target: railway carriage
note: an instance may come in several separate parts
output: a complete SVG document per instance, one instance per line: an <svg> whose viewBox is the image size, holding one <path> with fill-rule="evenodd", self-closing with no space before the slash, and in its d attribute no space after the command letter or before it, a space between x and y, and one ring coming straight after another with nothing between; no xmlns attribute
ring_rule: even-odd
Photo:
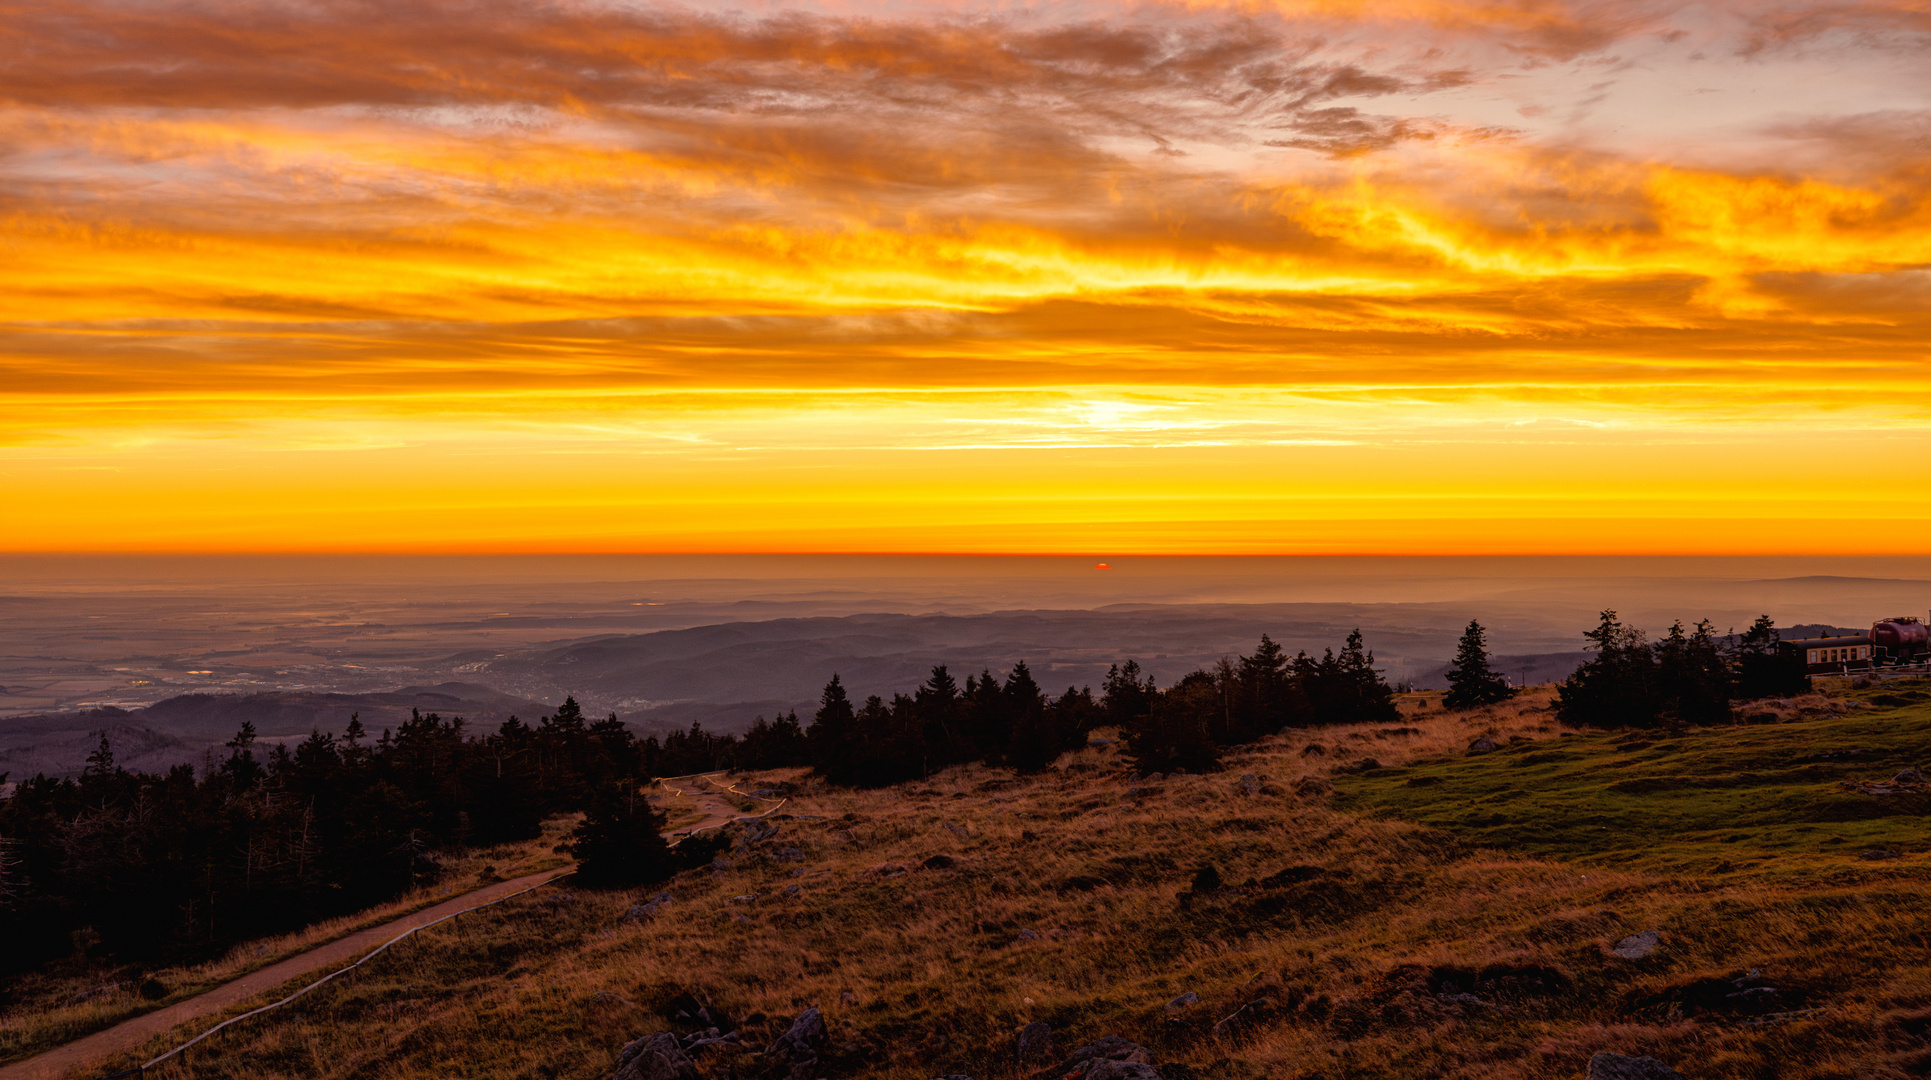
<svg viewBox="0 0 1931 1080"><path fill-rule="evenodd" d="M1878 668L1920 664L1931 658L1931 627L1913 617L1899 617L1876 622L1868 634L1784 640L1779 643L1780 651L1803 665L1807 675L1837 675L1871 671Z"/></svg>

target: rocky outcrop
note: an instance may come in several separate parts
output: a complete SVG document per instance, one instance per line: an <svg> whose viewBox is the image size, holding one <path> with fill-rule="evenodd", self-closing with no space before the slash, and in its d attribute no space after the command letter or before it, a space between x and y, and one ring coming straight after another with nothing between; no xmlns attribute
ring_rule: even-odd
<svg viewBox="0 0 1931 1080"><path fill-rule="evenodd" d="M1033 1062L1041 1062L1051 1057L1051 1028L1043 1022L1034 1022L1026 1025L1019 1033L1015 1042L1016 1058L1022 1065Z"/></svg>
<svg viewBox="0 0 1931 1080"><path fill-rule="evenodd" d="M1079 1049L1045 1074L1056 1080L1161 1080L1151 1064L1151 1054L1145 1047L1118 1036L1106 1036Z"/></svg>
<svg viewBox="0 0 1931 1080"><path fill-rule="evenodd" d="M828 1037L827 1026L820 1010L813 1006L800 1014L787 1031L763 1051L767 1063L790 1066L787 1076L802 1078L811 1074L817 1065Z"/></svg>
<svg viewBox="0 0 1931 1080"><path fill-rule="evenodd" d="M616 1070L611 1080L699 1080L695 1064L686 1052L675 1034L670 1032L660 1032L632 1041L620 1051Z"/></svg>

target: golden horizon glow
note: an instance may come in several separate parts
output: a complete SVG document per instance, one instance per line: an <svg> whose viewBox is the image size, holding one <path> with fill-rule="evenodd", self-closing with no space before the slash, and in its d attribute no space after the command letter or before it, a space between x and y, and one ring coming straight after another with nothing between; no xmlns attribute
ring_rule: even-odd
<svg viewBox="0 0 1931 1080"><path fill-rule="evenodd" d="M785 9L548 3L497 9L432 0L378 12L340 0L312 4L1 2L0 174L0 488L17 521L0 550L1669 554L1810 552L1816 537L1925 518L1931 407L1931 24L1921 6L1485 2L1084 3L1035 8L829 4Z"/></svg>

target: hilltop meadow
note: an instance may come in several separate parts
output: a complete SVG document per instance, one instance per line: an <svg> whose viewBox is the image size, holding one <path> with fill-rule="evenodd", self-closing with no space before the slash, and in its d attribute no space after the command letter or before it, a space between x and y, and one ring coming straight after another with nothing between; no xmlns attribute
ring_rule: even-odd
<svg viewBox="0 0 1931 1080"><path fill-rule="evenodd" d="M609 1075L625 1042L661 1030L691 1031L696 1003L742 1036L696 1053L706 1077L765 1077L773 1067L757 1052L813 1005L829 1026L819 1076L1019 1078L1058 1057L1019 1060L1014 1039L1031 1022L1050 1025L1053 1056L1109 1034L1144 1044L1163 1078L1579 1077L1596 1051L1654 1056L1690 1078L1897 1077L1931 1074L1931 971L1925 967L1931 790L1909 767L1931 758L1931 683L1900 681L1747 705L1740 723L1698 729L1573 733L1557 728L1547 687L1481 710L1447 711L1433 694L1403 694L1399 721L1290 731L1229 752L1219 774L1136 775L1107 731L1034 777L972 764L876 791L830 789L797 769L745 775L747 782L792 791L791 801L761 827L734 826L720 862L637 892L551 887L447 926L287 1009L226 1031L162 1074L201 1077L593 1077ZM45 996L6 1015L10 1050L19 1055L51 1037ZM1652 950L1632 960L1614 950L1634 935ZM491 857L540 857L542 840Z"/></svg>

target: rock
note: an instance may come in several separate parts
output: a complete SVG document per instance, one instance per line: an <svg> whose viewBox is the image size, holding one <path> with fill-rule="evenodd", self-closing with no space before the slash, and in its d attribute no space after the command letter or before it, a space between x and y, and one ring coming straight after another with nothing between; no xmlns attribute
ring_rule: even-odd
<svg viewBox="0 0 1931 1080"><path fill-rule="evenodd" d="M907 872L907 868L901 864L881 863L871 868L870 873L881 878L893 877Z"/></svg>
<svg viewBox="0 0 1931 1080"><path fill-rule="evenodd" d="M655 916L670 902L670 893L666 891L658 894L645 902L631 905L626 911L622 921L640 922Z"/></svg>
<svg viewBox="0 0 1931 1080"><path fill-rule="evenodd" d="M1022 929L1017 936L1018 941L1035 941L1039 939L1038 933L1031 929Z"/></svg>
<svg viewBox="0 0 1931 1080"><path fill-rule="evenodd" d="M841 991L840 1000L842 1005L849 1006L855 1006L858 1002L858 997L853 991L847 990Z"/></svg>
<svg viewBox="0 0 1931 1080"><path fill-rule="evenodd" d="M1923 783L1926 779L1923 773L1915 767L1909 767L1893 775L1892 784L1914 784Z"/></svg>
<svg viewBox="0 0 1931 1080"><path fill-rule="evenodd" d="M796 899L802 896L802 890L800 885L794 883L786 886L783 891L783 896L788 899Z"/></svg>
<svg viewBox="0 0 1931 1080"><path fill-rule="evenodd" d="M1589 1061L1586 1080L1684 1080L1681 1074L1658 1060L1647 1056L1627 1056L1605 1052L1595 1054Z"/></svg>
<svg viewBox="0 0 1931 1080"><path fill-rule="evenodd" d="M717 857L712 860L710 865L713 870L718 871L731 869L733 865L731 861L721 857Z"/></svg>
<svg viewBox="0 0 1931 1080"><path fill-rule="evenodd" d="M804 862L805 854L801 848L795 847L785 847L776 852L777 860L784 862Z"/></svg>
<svg viewBox="0 0 1931 1080"><path fill-rule="evenodd" d="M929 870L949 869L956 865L956 861L953 857L943 854L936 854L924 860L920 864L922 868Z"/></svg>
<svg viewBox="0 0 1931 1080"><path fill-rule="evenodd" d="M1259 793L1261 786L1261 780L1252 773L1242 775L1237 783L1239 788L1246 796L1251 797Z"/></svg>
<svg viewBox="0 0 1931 1080"><path fill-rule="evenodd" d="M1150 772L1143 779L1152 782L1157 782L1164 779L1163 773L1158 772Z"/></svg>
<svg viewBox="0 0 1931 1080"><path fill-rule="evenodd" d="M1215 1024L1211 1032L1213 1038L1220 1040L1235 1037L1258 1026L1277 1012L1277 1005L1271 997L1262 997L1250 1002Z"/></svg>
<svg viewBox="0 0 1931 1080"><path fill-rule="evenodd" d="M1616 956L1626 960L1641 960L1651 955L1660 947L1661 941L1659 932L1652 930L1644 930L1623 939L1610 951Z"/></svg>
<svg viewBox="0 0 1931 1080"><path fill-rule="evenodd" d="M1091 1069L1102 1063L1128 1063L1151 1064L1151 1055L1144 1047L1116 1035L1110 1035L1081 1047L1047 1074L1057 1080L1068 1078L1083 1080L1092 1075Z"/></svg>
<svg viewBox="0 0 1931 1080"><path fill-rule="evenodd" d="M1467 752L1471 754L1477 754L1490 752L1500 749L1500 744L1486 736L1482 736L1470 743Z"/></svg>
<svg viewBox="0 0 1931 1080"><path fill-rule="evenodd" d="M1243 984L1242 991L1243 995L1253 996L1263 991L1280 989L1284 983L1276 972L1261 972L1252 977Z"/></svg>
<svg viewBox="0 0 1931 1080"><path fill-rule="evenodd" d="M632 1041L620 1051L617 1068L611 1080L698 1080L698 1073L692 1060L680 1045L675 1035L669 1032L661 1032Z"/></svg>
<svg viewBox="0 0 1931 1080"><path fill-rule="evenodd" d="M716 1034L716 1028L691 1038L685 1044L685 1050L690 1053L706 1050L723 1053L744 1052L747 1048L743 1046L740 1035L736 1032L731 1032L720 1035Z"/></svg>
<svg viewBox="0 0 1931 1080"><path fill-rule="evenodd" d="M971 833L969 829L962 825L948 822L943 824L943 827L950 833L959 839L971 839Z"/></svg>
<svg viewBox="0 0 1931 1080"><path fill-rule="evenodd" d="M1095 748L1104 748L1114 745L1114 740L1097 736L1090 736L1088 742L1088 746Z"/></svg>
<svg viewBox="0 0 1931 1080"><path fill-rule="evenodd" d="M1017 1060L1023 1065L1030 1062L1047 1060L1051 1055L1051 1029L1045 1022L1033 1022L1028 1024L1019 1032L1015 1042Z"/></svg>
<svg viewBox="0 0 1931 1080"><path fill-rule="evenodd" d="M1898 851L1886 849L1870 849L1860 853L1859 858L1872 861L1895 859L1901 856Z"/></svg>
<svg viewBox="0 0 1931 1080"><path fill-rule="evenodd" d="M765 1056L781 1062L804 1063L815 1062L829 1035L820 1009L813 1007L802 1012L788 1030L766 1049Z"/></svg>
<svg viewBox="0 0 1931 1080"><path fill-rule="evenodd" d="M734 903L745 904L755 903L757 898L756 894L742 894L730 897L730 902Z"/></svg>
<svg viewBox="0 0 1931 1080"><path fill-rule="evenodd" d="M1168 1013L1177 1012L1198 1003L1200 999L1196 993L1190 991L1180 995L1166 1003L1165 1008Z"/></svg>

